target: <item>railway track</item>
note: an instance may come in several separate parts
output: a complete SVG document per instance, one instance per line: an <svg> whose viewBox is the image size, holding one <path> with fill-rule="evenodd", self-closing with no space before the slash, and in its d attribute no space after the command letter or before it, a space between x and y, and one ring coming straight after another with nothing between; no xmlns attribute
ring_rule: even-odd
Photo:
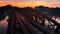
<svg viewBox="0 0 60 34"><path fill-rule="evenodd" d="M56 34L53 32L51 32L45 28L39 25L35 22L21 14L17 12L13 14L12 25L10 26L12 26L9 32L11 33L9 34Z"/></svg>

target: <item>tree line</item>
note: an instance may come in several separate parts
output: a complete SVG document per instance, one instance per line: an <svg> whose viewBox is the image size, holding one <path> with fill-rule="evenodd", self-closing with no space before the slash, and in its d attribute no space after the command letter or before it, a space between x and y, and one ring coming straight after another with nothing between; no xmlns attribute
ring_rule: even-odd
<svg viewBox="0 0 60 34"><path fill-rule="evenodd" d="M43 15L51 16L60 17L60 8L59 7L53 8L46 7L42 6L36 6L35 8L29 7L20 8L15 6L8 5L0 7L0 20L5 18L5 16L9 15L15 12L16 11L30 18L32 18L32 16L33 16L37 17L35 18L42 17L42 15L45 16Z"/></svg>

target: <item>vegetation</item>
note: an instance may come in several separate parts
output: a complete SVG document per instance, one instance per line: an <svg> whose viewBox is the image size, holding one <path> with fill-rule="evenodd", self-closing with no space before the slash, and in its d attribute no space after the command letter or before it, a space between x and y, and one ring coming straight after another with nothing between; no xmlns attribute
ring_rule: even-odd
<svg viewBox="0 0 60 34"><path fill-rule="evenodd" d="M44 7L44 6L37 6L34 9L30 7L18 8L19 7L11 6L11 5L2 6L2 7L0 7L0 19L2 19L2 17L5 18L6 15L10 16L10 14L12 14L13 12L15 12L15 11L20 12L22 14L30 18L32 18L32 16L35 16L36 18L39 17L40 18L41 16L43 17L44 15L55 16L55 17L60 17L60 8L57 7L57 8L49 8L49 7ZM3 14L3 16L2 15ZM4 15L5 15L5 16ZM42 15L43 15L43 16Z"/></svg>

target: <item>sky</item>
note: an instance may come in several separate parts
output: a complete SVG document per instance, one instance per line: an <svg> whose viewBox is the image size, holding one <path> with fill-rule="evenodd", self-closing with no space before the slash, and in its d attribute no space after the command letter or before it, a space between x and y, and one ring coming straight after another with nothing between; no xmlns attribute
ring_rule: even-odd
<svg viewBox="0 0 60 34"><path fill-rule="evenodd" d="M60 7L60 0L0 0L0 6L4 6L8 4L13 5L11 6L23 7L28 7L26 6L30 7L41 6L42 6L55 7Z"/></svg>

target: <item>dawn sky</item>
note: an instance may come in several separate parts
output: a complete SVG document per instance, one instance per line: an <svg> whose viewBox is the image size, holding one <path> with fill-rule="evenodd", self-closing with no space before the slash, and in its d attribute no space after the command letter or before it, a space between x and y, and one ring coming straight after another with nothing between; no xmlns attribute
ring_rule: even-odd
<svg viewBox="0 0 60 34"><path fill-rule="evenodd" d="M9 4L13 6L21 7L25 7L29 6L30 7L40 6L41 5L51 7L58 7L56 6L60 7L60 0L0 0L0 6L3 6Z"/></svg>

